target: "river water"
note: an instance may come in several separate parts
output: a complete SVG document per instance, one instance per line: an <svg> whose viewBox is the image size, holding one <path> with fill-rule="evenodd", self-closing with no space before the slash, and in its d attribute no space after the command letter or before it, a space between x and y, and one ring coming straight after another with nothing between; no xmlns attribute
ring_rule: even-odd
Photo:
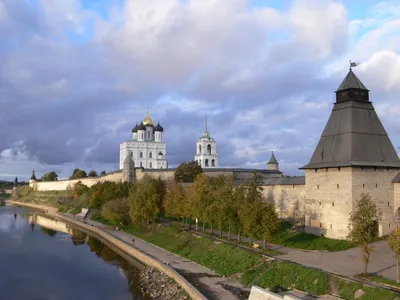
<svg viewBox="0 0 400 300"><path fill-rule="evenodd" d="M129 262L98 240L70 227L65 223L48 218L27 209L7 206L0 206L0 300L7 300L65 300L75 299L80 300L102 299L113 300L138 299L148 299L140 290L139 285L140 279L139 275L141 266L138 262L130 260Z"/></svg>

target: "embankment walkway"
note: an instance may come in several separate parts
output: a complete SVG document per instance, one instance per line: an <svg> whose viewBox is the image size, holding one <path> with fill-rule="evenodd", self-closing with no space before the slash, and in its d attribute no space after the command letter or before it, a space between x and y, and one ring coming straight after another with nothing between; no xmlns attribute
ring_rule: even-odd
<svg viewBox="0 0 400 300"><path fill-rule="evenodd" d="M87 224L92 225L110 235L122 241L133 248L168 266L183 276L197 288L208 299L246 299L250 290L242 285L232 281L228 278L222 277L209 269L154 245L146 242L136 237L134 245L132 247L132 240L133 236L123 231L115 231L109 226L90 220L85 220ZM6 201L7 203L34 208L44 211L51 216L68 218L76 222L77 220L68 214L59 214L57 209L53 207L37 204L12 201Z"/></svg>

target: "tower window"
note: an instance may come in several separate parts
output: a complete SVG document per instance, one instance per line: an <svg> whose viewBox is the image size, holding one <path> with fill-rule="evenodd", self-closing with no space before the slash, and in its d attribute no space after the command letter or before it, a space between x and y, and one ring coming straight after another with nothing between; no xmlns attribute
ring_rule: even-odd
<svg viewBox="0 0 400 300"><path fill-rule="evenodd" d="M199 154L200 156L202 152L202 148L200 144L198 148Z"/></svg>
<svg viewBox="0 0 400 300"><path fill-rule="evenodd" d="M209 166L209 162L207 158L205 161L205 166L208 167Z"/></svg>
<svg viewBox="0 0 400 300"><path fill-rule="evenodd" d="M143 167L143 165L141 161L140 163L140 167Z"/></svg>
<svg viewBox="0 0 400 300"><path fill-rule="evenodd" d="M377 189L378 185L376 182L376 187Z"/></svg>
<svg viewBox="0 0 400 300"><path fill-rule="evenodd" d="M152 152L149 152L149 158L152 158Z"/></svg>
<svg viewBox="0 0 400 300"><path fill-rule="evenodd" d="M149 168L152 168L152 162L149 163Z"/></svg>
<svg viewBox="0 0 400 300"><path fill-rule="evenodd" d="M388 200L388 206L390 206L390 202Z"/></svg>
<svg viewBox="0 0 400 300"><path fill-rule="evenodd" d="M214 168L215 165L215 161L216 160L212 159L211 164Z"/></svg>
<svg viewBox="0 0 400 300"><path fill-rule="evenodd" d="M140 152L140 158L143 158L143 152Z"/></svg>
<svg viewBox="0 0 400 300"><path fill-rule="evenodd" d="M210 143L207 147L207 154L210 155L211 155L211 147Z"/></svg>
<svg viewBox="0 0 400 300"><path fill-rule="evenodd" d="M146 132L148 133L147 136L148 139L150 139L150 131Z"/></svg>
<svg viewBox="0 0 400 300"><path fill-rule="evenodd" d="M332 202L332 206L334 206L334 202Z"/></svg>
<svg viewBox="0 0 400 300"><path fill-rule="evenodd" d="M133 156L133 152L131 150L130 155L132 158Z"/></svg>
<svg viewBox="0 0 400 300"><path fill-rule="evenodd" d="M337 189L339 189L339 184L337 184Z"/></svg>
<svg viewBox="0 0 400 300"><path fill-rule="evenodd" d="M365 184L363 184L363 188L365 188Z"/></svg>

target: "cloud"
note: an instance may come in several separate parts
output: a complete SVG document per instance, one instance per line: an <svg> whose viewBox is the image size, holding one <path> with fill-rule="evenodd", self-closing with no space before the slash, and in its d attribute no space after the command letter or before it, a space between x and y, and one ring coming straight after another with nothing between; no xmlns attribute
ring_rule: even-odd
<svg viewBox="0 0 400 300"><path fill-rule="evenodd" d="M398 3L386 1L365 10L365 19L352 19L344 2L295 0L288 7L254 6L247 0L220 1L130 0L110 3L98 10L77 0L68 0L60 4L55 1L38 1L35 5L20 1L0 1L0 37L3 42L0 48L0 127L2 131L0 151L13 151L19 155L1 158L1 178L11 173L29 178L32 167L40 173L56 169L62 177L68 177L75 167L110 171L119 167L119 143L131 137L131 128L145 116L148 108L154 120L163 124L169 165L173 166L193 158L196 139L203 131L204 117L208 116L210 132L216 140L221 166L264 166L273 149L287 174L298 174L297 168L309 160L329 115L334 99L334 92L346 74L349 59L359 60L361 64L355 71L371 91L374 103L395 146L400 146L398 107L393 95L399 88L399 71Z"/></svg>

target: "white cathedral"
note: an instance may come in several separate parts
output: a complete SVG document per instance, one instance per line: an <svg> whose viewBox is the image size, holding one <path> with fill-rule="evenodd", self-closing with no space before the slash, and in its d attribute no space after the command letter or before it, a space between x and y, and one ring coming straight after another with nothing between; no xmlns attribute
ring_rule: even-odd
<svg viewBox="0 0 400 300"><path fill-rule="evenodd" d="M163 141L163 128L159 123L155 126L148 112L145 119L134 127L132 130L132 138L120 144L120 169L123 169L124 162L127 156L131 156L135 167L142 167L146 169L164 169L168 168L168 163L166 157L166 145ZM197 161L202 168L218 168L218 155L216 149L216 141L213 139L208 131L207 120L206 120L204 134L196 141L196 150L194 160Z"/></svg>
<svg viewBox="0 0 400 300"><path fill-rule="evenodd" d="M123 164L128 154L132 157L135 167L142 167L148 169L166 169L168 165L166 158L166 145L163 141L163 128L159 123L155 126L148 112L145 118L138 126L137 122L136 125L132 130L132 139L126 141L120 144L120 169L123 169Z"/></svg>

